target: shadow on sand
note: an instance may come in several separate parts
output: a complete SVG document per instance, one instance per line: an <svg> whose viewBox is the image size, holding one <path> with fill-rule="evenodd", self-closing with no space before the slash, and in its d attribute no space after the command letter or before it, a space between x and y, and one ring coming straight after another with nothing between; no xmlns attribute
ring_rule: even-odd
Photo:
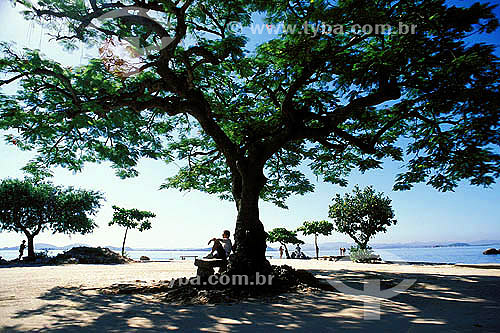
<svg viewBox="0 0 500 333"><path fill-rule="evenodd" d="M452 276L425 274L404 274L376 273L342 270L338 272L314 270L314 274L335 278L355 288L363 289L363 281L367 279L380 279L383 289L395 284L405 278L418 280L409 290L390 299L382 299L380 320L363 320L363 299L359 296L347 295L339 292L295 293L280 296L270 301L250 301L232 304L180 306L163 303L161 295L104 295L94 289L66 288L54 288L40 297L44 305L38 308L15 313L10 323L15 325L3 328L6 332L37 331L65 332L69 331L114 332L149 332L164 331L168 329L249 332L261 331L294 330L316 332L359 330L374 332L414 332L455 331L500 332L499 305L500 295L500 278L484 276Z"/></svg>

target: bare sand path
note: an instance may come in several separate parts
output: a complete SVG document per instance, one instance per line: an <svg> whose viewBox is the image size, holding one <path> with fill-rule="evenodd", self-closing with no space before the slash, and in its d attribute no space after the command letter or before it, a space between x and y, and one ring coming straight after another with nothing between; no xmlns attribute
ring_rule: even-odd
<svg viewBox="0 0 500 333"><path fill-rule="evenodd" d="M95 289L116 283L161 280L194 275L195 271L192 261L180 261L161 263L138 263L123 265L79 265L0 268L0 331L11 332L79 332L163 332L169 329L177 329L183 331L229 331L268 332L286 330L294 330L308 332L353 331L382 332L500 332L500 268L465 267L441 265L356 264L349 262L310 261L273 259L272 264L288 264L294 267L307 269L320 276L341 281L352 288L362 290L367 280L376 279L381 281L382 289L390 287L405 279L416 279L416 283L404 292L390 299L382 299L336 292L325 292L306 294L286 294L270 302L252 301L234 304L185 306L165 304L159 295L102 295ZM381 314L379 320L364 320L365 303L379 300Z"/></svg>

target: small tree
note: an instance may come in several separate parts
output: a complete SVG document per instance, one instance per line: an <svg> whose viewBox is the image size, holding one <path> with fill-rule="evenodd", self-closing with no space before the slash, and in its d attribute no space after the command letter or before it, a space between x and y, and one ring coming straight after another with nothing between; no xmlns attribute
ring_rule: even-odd
<svg viewBox="0 0 500 333"><path fill-rule="evenodd" d="M288 230L285 228L275 228L267 234L267 240L273 243L277 242L281 244L284 248L287 259L291 258L290 257L289 252L287 248L287 244L304 244L304 242L297 238L297 233L293 231Z"/></svg>
<svg viewBox="0 0 500 333"><path fill-rule="evenodd" d="M95 215L100 207L100 202L103 198L102 193L71 188L63 188L47 182L38 182L32 179L27 178L23 180L7 179L0 182L0 230L22 232L26 235L28 242L28 257L34 257L34 237L46 230L50 230L54 233L79 233L84 234L89 233L97 226L88 215Z"/></svg>
<svg viewBox="0 0 500 333"><path fill-rule="evenodd" d="M372 236L379 232L386 232L388 226L392 225L397 223L393 210L391 206L391 201L388 197L384 197L382 193L376 193L374 189L370 186L361 191L357 184L351 194L347 193L342 198L338 193L333 200L334 204L329 207L329 217L335 220L335 227L337 231L349 235L361 249L366 249L368 242Z"/></svg>
<svg viewBox="0 0 500 333"><path fill-rule="evenodd" d="M118 225L126 228L123 241L122 248L122 256L126 255L125 254L125 243L127 235L129 229L137 229L142 232L142 231L151 229L151 222L148 220L157 216L153 213L148 211L141 211L137 209L126 209L115 206L111 206L114 209L113 220L109 222L110 226L116 223Z"/></svg>
<svg viewBox="0 0 500 333"><path fill-rule="evenodd" d="M302 226L296 230L302 232L304 236L310 235L314 235L316 256L317 260L319 257L319 248L317 242L318 235L322 235L327 236L331 234L334 228L332 223L325 220L320 221L305 221Z"/></svg>

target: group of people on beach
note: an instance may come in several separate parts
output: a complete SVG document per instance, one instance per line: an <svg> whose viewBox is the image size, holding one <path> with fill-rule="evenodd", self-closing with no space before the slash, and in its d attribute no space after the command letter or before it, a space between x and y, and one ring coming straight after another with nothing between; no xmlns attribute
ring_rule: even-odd
<svg viewBox="0 0 500 333"><path fill-rule="evenodd" d="M227 260L230 254L233 250L233 246L230 237L230 230L224 230L221 238L213 238L209 240L208 245L210 245L213 241L213 245L211 251L208 255L203 258L207 259L220 259ZM301 249L298 243L295 250L291 255L291 259L306 259L307 257L301 250ZM284 247L280 246L280 260L283 256Z"/></svg>
<svg viewBox="0 0 500 333"><path fill-rule="evenodd" d="M304 259L308 258L301 250L300 246L298 243L295 250L291 255L290 258L295 259ZM280 246L279 251L280 255L280 259L282 259L283 258L284 248L283 246Z"/></svg>
<svg viewBox="0 0 500 333"><path fill-rule="evenodd" d="M230 254L233 250L233 245L230 238L230 230L224 230L221 238L213 238L209 240L208 245L210 245L213 241L213 245L211 251L205 258L208 259L220 259L227 260ZM297 244L296 250L292 254L292 258L301 258L306 256L301 251L301 247ZM19 261L22 257L26 247L26 243L24 239L20 245L19 252ZM280 259L282 258L284 249L283 250L283 246L280 246ZM341 250L341 256L342 254L342 247ZM345 253L345 247L344 250L344 255Z"/></svg>

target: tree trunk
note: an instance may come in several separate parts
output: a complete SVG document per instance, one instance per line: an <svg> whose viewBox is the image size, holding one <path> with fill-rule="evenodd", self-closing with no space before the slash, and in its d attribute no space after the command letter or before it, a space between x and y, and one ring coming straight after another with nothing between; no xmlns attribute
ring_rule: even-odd
<svg viewBox="0 0 500 333"><path fill-rule="evenodd" d="M363 243L359 241L357 237L352 233L348 233L350 232L346 233L352 238L350 239L353 239L356 244L357 245L359 249L364 249L364 247Z"/></svg>
<svg viewBox="0 0 500 333"><path fill-rule="evenodd" d="M288 250L286 244L283 244L285 250L286 258L289 259L290 259L289 251Z"/></svg>
<svg viewBox="0 0 500 333"><path fill-rule="evenodd" d="M125 256L125 243L128 231L129 228L127 226L125 233L123 242L122 247L122 256Z"/></svg>
<svg viewBox="0 0 500 333"><path fill-rule="evenodd" d="M266 181L262 171L255 168L245 168L239 166L241 177L233 175L233 194L235 199L238 212L234 236L235 242L235 253L230 257L228 269L228 274L246 274L251 278L256 272L265 273L270 272L271 267L265 256L266 248L266 239L267 235L259 218L259 209L258 204L260 192Z"/></svg>
<svg viewBox="0 0 500 333"><path fill-rule="evenodd" d="M317 244L317 234L315 234L315 243L316 257L317 261L319 258L319 248Z"/></svg>
<svg viewBox="0 0 500 333"><path fill-rule="evenodd" d="M28 257L33 258L35 257L34 244L34 235L30 235L26 234L28 242Z"/></svg>

